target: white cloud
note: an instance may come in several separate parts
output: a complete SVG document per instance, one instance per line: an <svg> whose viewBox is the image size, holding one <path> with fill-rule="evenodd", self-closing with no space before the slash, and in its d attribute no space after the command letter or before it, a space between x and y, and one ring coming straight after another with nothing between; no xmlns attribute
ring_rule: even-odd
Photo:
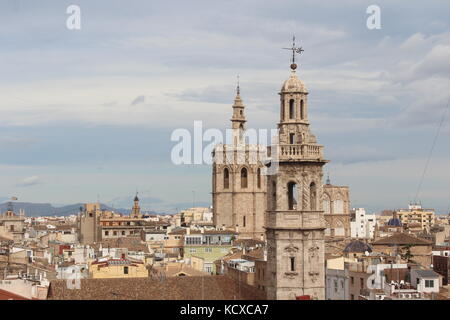
<svg viewBox="0 0 450 320"><path fill-rule="evenodd" d="M18 187L29 187L41 184L44 182L37 176L31 176L23 179L17 184L15 185Z"/></svg>

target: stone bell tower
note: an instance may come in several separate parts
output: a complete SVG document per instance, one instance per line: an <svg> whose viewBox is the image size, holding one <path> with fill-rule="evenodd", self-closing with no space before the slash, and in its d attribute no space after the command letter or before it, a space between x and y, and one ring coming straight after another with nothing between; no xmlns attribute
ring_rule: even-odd
<svg viewBox="0 0 450 320"><path fill-rule="evenodd" d="M293 53L290 77L283 84L280 94L280 118L277 141L270 148L270 160L267 165L268 169L267 182L267 212L266 233L268 252L266 280L268 284L267 291L267 299L294 299L299 296L308 296L312 299L325 299L324 233L325 227L324 214L322 210L323 174L322 168L328 161L323 158L323 146L317 144L316 137L311 133L308 117L308 92L303 82L298 78L296 73L295 54L304 51L300 48L295 48L295 37L293 47L289 48Z"/></svg>
<svg viewBox="0 0 450 320"><path fill-rule="evenodd" d="M239 238L263 240L265 235L264 229L266 206L265 176L263 174L264 165L260 157L264 152L264 147L246 142L245 113L245 107L241 98L239 83L233 105L233 112L231 120L231 132L228 144L217 144L213 150L212 183L213 213L213 220L216 227L232 228L239 232Z"/></svg>

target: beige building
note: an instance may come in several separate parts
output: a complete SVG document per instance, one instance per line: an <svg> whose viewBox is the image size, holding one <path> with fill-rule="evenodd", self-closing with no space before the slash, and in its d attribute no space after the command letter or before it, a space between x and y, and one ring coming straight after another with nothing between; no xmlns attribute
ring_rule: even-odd
<svg viewBox="0 0 450 320"><path fill-rule="evenodd" d="M244 107L238 86L237 93L233 107L231 144L220 144L215 147L213 154L212 190L213 200L213 224L218 227L237 228L241 238L251 238L260 239L264 237L264 227L266 206L266 181L262 171L263 167L260 156L265 152L265 148L259 145L246 144L245 139L245 120Z"/></svg>
<svg viewBox="0 0 450 320"><path fill-rule="evenodd" d="M181 211L180 214L180 225L185 224L183 225L198 224L206 224L212 221L210 221L211 213L211 209L207 207L194 207Z"/></svg>
<svg viewBox="0 0 450 320"><path fill-rule="evenodd" d="M25 214L21 210L19 214L15 214L11 208L7 210L7 211L0 215L0 236L13 239L16 242L20 242L24 238L25 230Z"/></svg>
<svg viewBox="0 0 450 320"><path fill-rule="evenodd" d="M145 265L142 261L130 259L100 259L89 263L89 272L90 278L96 279L97 278L138 278L142 277L144 278L148 277L148 271Z"/></svg>
<svg viewBox="0 0 450 320"><path fill-rule="evenodd" d="M416 263L421 265L424 267L429 268L432 263L432 242L410 235L403 233L398 233L391 236L379 239L373 242L372 245L374 251L394 256L400 255L402 259L409 260L408 262Z"/></svg>
<svg viewBox="0 0 450 320"><path fill-rule="evenodd" d="M416 204L412 204L406 209L400 209L396 211L397 216L400 220L403 226L407 229L412 228L410 229L418 228L428 232L432 229L431 228L435 223L435 213L433 209L423 209L420 205Z"/></svg>
<svg viewBox="0 0 450 320"><path fill-rule="evenodd" d="M81 244L90 244L100 242L104 239L116 239L122 237L135 236L139 236L145 227L145 221L140 215L138 200L135 200L131 216L125 216L109 211L101 210L101 203L86 204L83 211L80 214L77 221L78 227L78 238Z"/></svg>
<svg viewBox="0 0 450 320"><path fill-rule="evenodd" d="M350 237L351 235L350 223L351 219L350 209L349 188L346 186L338 186L332 185L328 177L326 184L323 187L323 205L324 215L326 222L327 229L325 231L325 235L329 237L341 238Z"/></svg>
<svg viewBox="0 0 450 320"><path fill-rule="evenodd" d="M272 146L270 154L272 158L268 165L269 171L267 185L267 230L266 234L268 251L267 266L267 299L295 299L305 295L312 299L325 299L325 264L324 260L325 248L325 220L322 206L323 192L323 167L328 161L323 158L323 146L318 144L316 138L310 130L308 115L308 92L303 82L297 77L295 69L297 65L293 62L290 78L283 84L280 94L280 115L278 143Z"/></svg>

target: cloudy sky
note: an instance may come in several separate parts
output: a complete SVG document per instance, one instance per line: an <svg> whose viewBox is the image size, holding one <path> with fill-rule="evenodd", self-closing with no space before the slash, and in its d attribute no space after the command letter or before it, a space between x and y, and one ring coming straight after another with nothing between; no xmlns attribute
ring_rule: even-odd
<svg viewBox="0 0 450 320"><path fill-rule="evenodd" d="M2 0L0 8L0 201L14 195L25 201L66 204L99 200L117 207L129 207L133 194L139 189L145 209L171 212L195 204L208 205L211 197L211 168L207 165L173 165L169 156L175 143L170 140L171 133L178 128L193 130L194 120L202 120L205 128L225 129L229 124L237 74L239 73L249 128L275 128L279 113L278 91L289 74L289 52L280 49L290 45L293 33L305 50L301 58L299 75L309 89L309 112L313 130L331 162L326 166L333 184L350 186L352 207L364 207L372 211L403 207L414 199L434 138L450 97L450 3L443 1L368 1L360 0L332 1L209 1L29 0ZM423 205L444 212L450 207L450 111L444 120L418 197ZM67 6L75 4L81 8L81 30L70 30L66 28ZM367 7L376 3L381 9L381 30L370 30L366 27Z"/></svg>

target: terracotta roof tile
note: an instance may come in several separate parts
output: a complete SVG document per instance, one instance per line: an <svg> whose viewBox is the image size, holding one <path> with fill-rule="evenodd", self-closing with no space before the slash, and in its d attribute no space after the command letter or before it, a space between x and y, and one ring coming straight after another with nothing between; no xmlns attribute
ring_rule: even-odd
<svg viewBox="0 0 450 320"><path fill-rule="evenodd" d="M65 280L52 280L48 292L48 299L53 300L160 300L231 300L235 299L256 300L266 300L265 293L254 287L241 283L239 286L238 282L226 276L193 276L191 277L169 277L162 281L150 278L132 278L110 279L81 279L81 289L67 289Z"/></svg>
<svg viewBox="0 0 450 320"><path fill-rule="evenodd" d="M372 245L406 245L410 244L415 245L429 245L433 244L429 241L419 238L403 233L397 233L393 235L388 237L382 238L373 242Z"/></svg>

